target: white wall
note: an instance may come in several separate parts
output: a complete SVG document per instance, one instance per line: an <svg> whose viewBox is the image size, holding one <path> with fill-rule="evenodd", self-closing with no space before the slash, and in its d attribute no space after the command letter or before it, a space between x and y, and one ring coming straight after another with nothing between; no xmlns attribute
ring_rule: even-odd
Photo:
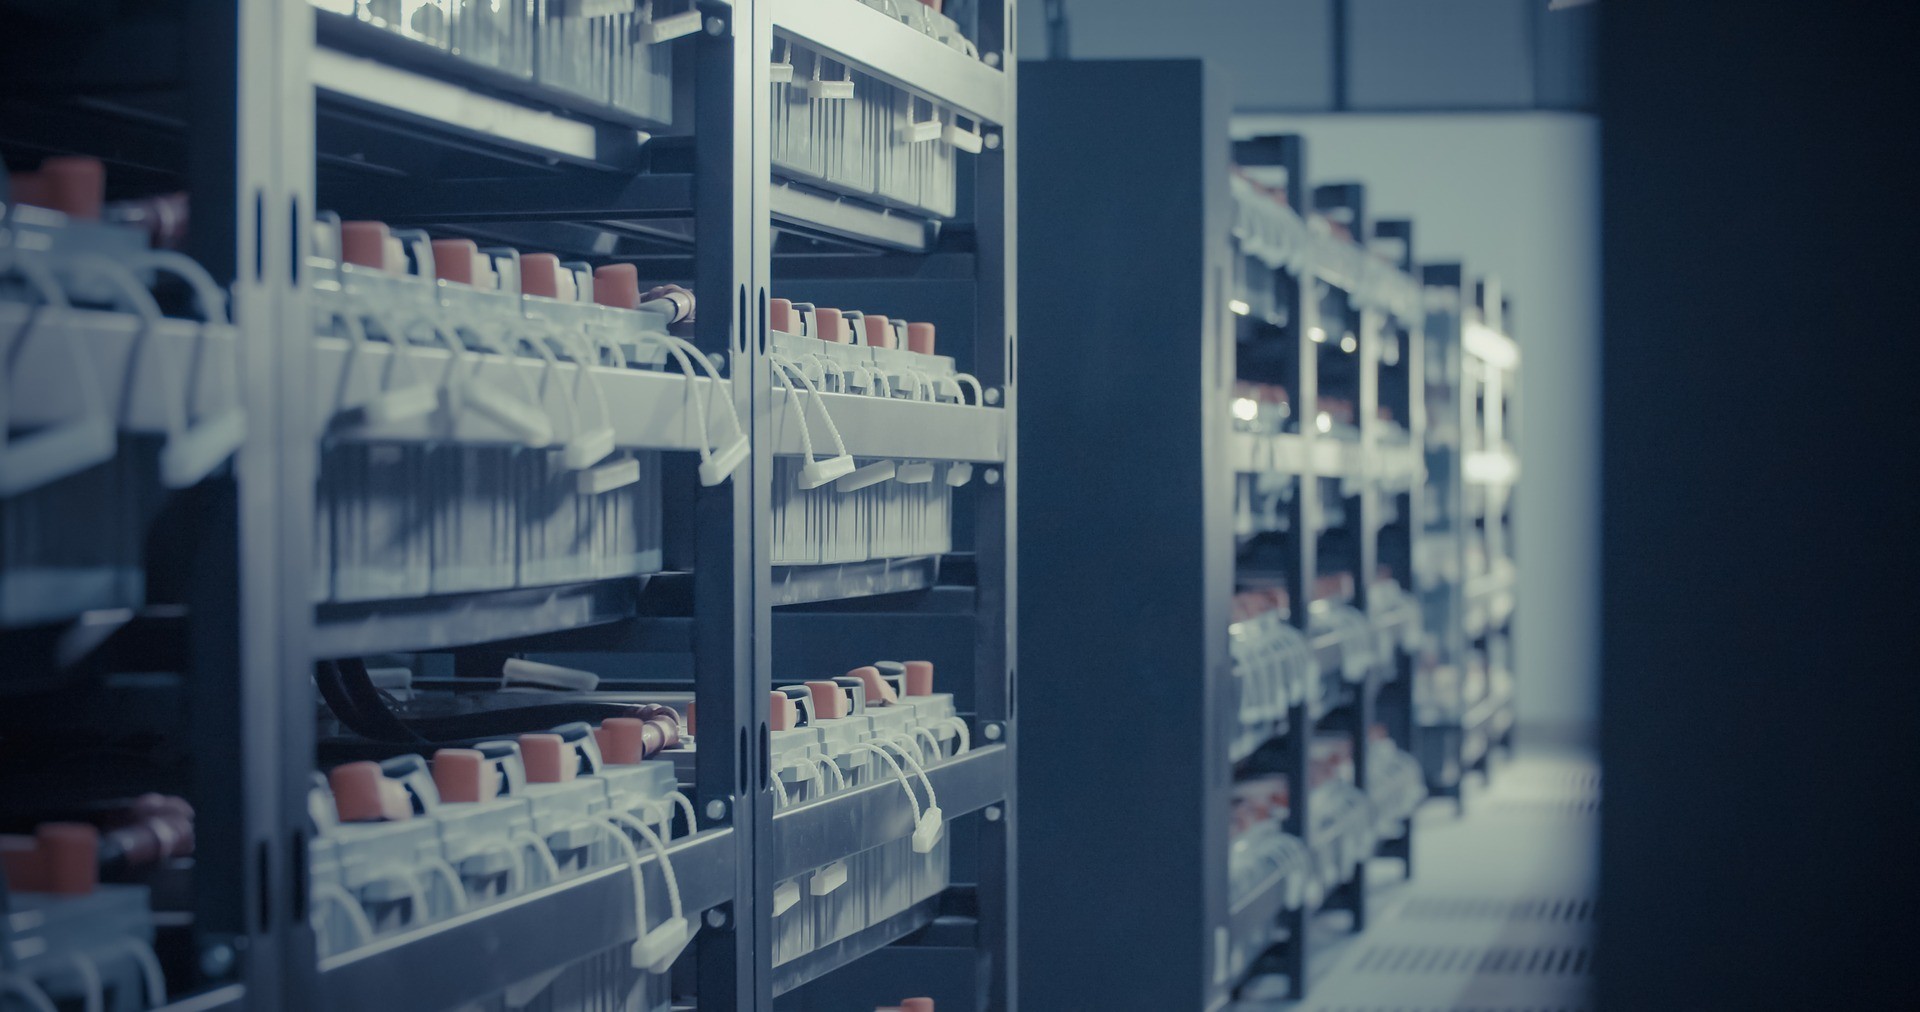
<svg viewBox="0 0 1920 1012"><path fill-rule="evenodd" d="M1358 179L1366 184L1370 217L1412 217L1417 258L1424 261L1460 259L1471 274L1495 273L1514 300L1516 328L1523 350L1521 451L1524 464L1515 519L1520 578L1515 637L1521 725L1545 731L1593 724L1598 704L1599 290L1598 126L1591 116L1558 113L1478 114L1243 116L1236 121L1235 136L1293 131L1307 136L1307 171L1314 184Z"/></svg>

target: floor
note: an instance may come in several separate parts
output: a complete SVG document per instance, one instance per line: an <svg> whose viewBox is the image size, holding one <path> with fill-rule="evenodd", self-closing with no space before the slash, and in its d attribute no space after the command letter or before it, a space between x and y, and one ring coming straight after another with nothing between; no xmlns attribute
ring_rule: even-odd
<svg viewBox="0 0 1920 1012"><path fill-rule="evenodd" d="M1308 1002L1261 1000L1262 987L1250 986L1237 1008L1245 1012L1582 1012L1591 1009L1591 950L1596 898L1600 770L1589 752L1537 746L1504 763L1496 760L1491 786L1470 783L1463 817L1456 815L1451 802L1429 802L1415 818L1415 877L1408 883L1396 862L1374 862L1371 925L1359 936L1345 932L1344 914L1319 919ZM1272 983L1267 993L1284 993L1284 979Z"/></svg>

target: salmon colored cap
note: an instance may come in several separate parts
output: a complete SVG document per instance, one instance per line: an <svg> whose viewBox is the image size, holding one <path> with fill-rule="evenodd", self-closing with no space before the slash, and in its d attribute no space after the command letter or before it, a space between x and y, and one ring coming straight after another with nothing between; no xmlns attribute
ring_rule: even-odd
<svg viewBox="0 0 1920 1012"><path fill-rule="evenodd" d="M816 681L805 682L810 693L815 712L821 719L831 719L847 716L848 704L847 698L841 687L833 681Z"/></svg>
<svg viewBox="0 0 1920 1012"><path fill-rule="evenodd" d="M787 333L796 333L793 324L793 305L791 300L776 298L769 301L769 325L772 330Z"/></svg>
<svg viewBox="0 0 1920 1012"><path fill-rule="evenodd" d="M818 332L815 336L819 339L835 343L846 343L844 320L841 310L829 308L815 308L815 319Z"/></svg>
<svg viewBox="0 0 1920 1012"><path fill-rule="evenodd" d="M612 264L595 269L593 277L593 297L597 304L630 310L639 304L640 292L636 265L631 264Z"/></svg>
<svg viewBox="0 0 1920 1012"><path fill-rule="evenodd" d="M595 733L605 760L610 765L635 765L645 757L644 738L645 723L636 718L619 717L606 719Z"/></svg>
<svg viewBox="0 0 1920 1012"><path fill-rule="evenodd" d="M558 734L544 733L521 734L518 740L528 783L545 784L564 783L574 779L578 770L577 762L566 761L572 756L563 739Z"/></svg>
<svg viewBox="0 0 1920 1012"><path fill-rule="evenodd" d="M895 346L893 331L887 317L874 315L864 317L865 343L871 347L891 348Z"/></svg>
<svg viewBox="0 0 1920 1012"><path fill-rule="evenodd" d="M470 749L441 749L435 752L432 763L433 778L441 801L448 803L475 803L483 799L482 782L486 763L485 758L479 751Z"/></svg>
<svg viewBox="0 0 1920 1012"><path fill-rule="evenodd" d="M906 693L910 697L931 695L933 691L933 683L934 665L928 661L909 661L904 664Z"/></svg>
<svg viewBox="0 0 1920 1012"><path fill-rule="evenodd" d="M770 694L769 705L771 730L776 731L792 730L798 722L798 708L790 697L776 690Z"/></svg>
<svg viewBox="0 0 1920 1012"><path fill-rule="evenodd" d="M473 283L473 266L478 254L477 243L467 239L438 239L431 242L437 279L469 285Z"/></svg>
<svg viewBox="0 0 1920 1012"><path fill-rule="evenodd" d="M686 706L684 716L684 723L686 732L689 736L696 734L695 727L695 702L689 701Z"/></svg>
<svg viewBox="0 0 1920 1012"><path fill-rule="evenodd" d="M900 1005L900 1012L935 1012L935 1004L932 998L926 997L904 998Z"/></svg>
<svg viewBox="0 0 1920 1012"><path fill-rule="evenodd" d="M369 761L346 763L329 771L329 783L338 817L342 822L372 822L385 820L388 816L383 787L386 778L377 764Z"/></svg>
<svg viewBox="0 0 1920 1012"><path fill-rule="evenodd" d="M559 289L558 283L559 263L557 256L545 253L523 255L520 262L521 294L540 297L557 298Z"/></svg>
<svg viewBox="0 0 1920 1012"><path fill-rule="evenodd" d="M917 322L907 324L907 340L909 350L918 353L931 355L935 353L935 327L932 323Z"/></svg>
<svg viewBox="0 0 1920 1012"><path fill-rule="evenodd" d="M99 219L104 202L105 170L103 163L97 159L86 157L51 157L42 162L39 173L43 189L40 195L48 207L62 212L75 219L91 221Z"/></svg>
<svg viewBox="0 0 1920 1012"><path fill-rule="evenodd" d="M37 839L23 835L0 835L0 876L4 877L7 888L14 892L46 892L46 868Z"/></svg>
<svg viewBox="0 0 1920 1012"><path fill-rule="evenodd" d="M341 248L344 261L354 265L384 270L387 262L387 251L391 233L386 223L375 221L348 221L341 224Z"/></svg>
<svg viewBox="0 0 1920 1012"><path fill-rule="evenodd" d="M67 895L83 895L91 893L98 882L99 834L95 827L87 823L56 822L39 825L35 833L45 877L45 892Z"/></svg>
<svg viewBox="0 0 1920 1012"><path fill-rule="evenodd" d="M877 667L863 666L848 672L849 676L859 679L865 687L866 695L869 704L892 703L897 701L897 695L892 686L885 681Z"/></svg>

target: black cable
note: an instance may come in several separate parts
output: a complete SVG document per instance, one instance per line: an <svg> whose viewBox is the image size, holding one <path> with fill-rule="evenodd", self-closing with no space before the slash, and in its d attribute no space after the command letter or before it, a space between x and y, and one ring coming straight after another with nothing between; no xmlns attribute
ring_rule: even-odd
<svg viewBox="0 0 1920 1012"><path fill-rule="evenodd" d="M442 717L403 719L393 712L374 684L363 660L349 659L319 664L314 675L324 700L344 727L369 743L367 753L393 754L380 746L405 745L410 750L444 747L467 747L474 743L577 722L593 723L616 717L640 716L644 705L583 700L542 704ZM334 740L335 747L349 752L344 741Z"/></svg>

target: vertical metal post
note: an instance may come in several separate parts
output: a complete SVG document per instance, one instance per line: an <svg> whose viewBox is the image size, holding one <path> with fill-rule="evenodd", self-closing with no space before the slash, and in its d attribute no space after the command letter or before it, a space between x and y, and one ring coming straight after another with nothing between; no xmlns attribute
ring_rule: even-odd
<svg viewBox="0 0 1920 1012"><path fill-rule="evenodd" d="M766 602L767 481L771 462L766 444L765 292L767 164L762 116L769 13L762 3L701 0L704 28L695 38L696 290L703 296L694 339L703 352L727 361L735 410L750 420L753 456L724 483L695 491L694 669L703 743L696 769L696 800L704 828L731 826L735 848L735 898L701 928L696 979L702 1006L763 1010L771 1006L770 981L762 972L770 912L755 891L770 866L757 842L770 834L771 800L762 764L768 715L764 646L770 625Z"/></svg>
<svg viewBox="0 0 1920 1012"><path fill-rule="evenodd" d="M306 647L289 589L297 587L305 607L305 538L301 502L285 503L283 482L291 464L281 458L284 384L299 373L282 361L284 325L299 303L291 264L297 232L280 209L298 187L284 160L303 157L311 142L311 119L297 100L285 111L290 30L300 21L281 4L226 0L196 0L184 9L196 56L182 59L187 71L187 175L196 215L187 251L231 291L233 317L245 350L242 383L250 429L230 479L215 478L201 489L209 504L200 514L202 551L188 593L195 792L201 820L217 830L200 836L194 902L201 968L212 982L230 974L242 976L260 1007L300 1007L282 1000L303 941L300 816L283 803L303 742L311 742L311 711L291 742L284 737L306 664Z"/></svg>
<svg viewBox="0 0 1920 1012"><path fill-rule="evenodd" d="M1015 210L1017 206L1016 116L1010 103L1008 121L995 130L998 143L981 152L975 170L976 311L975 366L983 387L1000 390L1008 439L1005 463L995 484L976 483L973 491L977 577L973 690L977 727L998 725L1018 767L1018 742L1014 718L1015 666L1017 439L1017 342L1013 308L1017 303ZM986 962L984 1008L1016 1008L1016 917L1012 892L1017 879L1017 789L1009 783L1001 819L978 821L979 954ZM978 22L979 48L983 54L998 54L1009 96L1017 95L1016 14L1012 0L982 3Z"/></svg>

